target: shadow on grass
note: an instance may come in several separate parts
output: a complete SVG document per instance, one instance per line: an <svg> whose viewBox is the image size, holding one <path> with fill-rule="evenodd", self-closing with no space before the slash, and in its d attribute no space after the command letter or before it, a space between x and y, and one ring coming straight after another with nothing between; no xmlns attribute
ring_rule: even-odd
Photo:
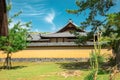
<svg viewBox="0 0 120 80"><path fill-rule="evenodd" d="M10 69L21 69L26 67L28 66L14 66Z"/></svg>
<svg viewBox="0 0 120 80"><path fill-rule="evenodd" d="M21 69L26 67L28 66L13 66L9 69L12 70ZM3 66L1 66L0 69L7 69Z"/></svg>
<svg viewBox="0 0 120 80"><path fill-rule="evenodd" d="M98 75L110 74L109 73L111 72L109 70L105 70L101 68L100 70L99 68Z"/></svg>
<svg viewBox="0 0 120 80"><path fill-rule="evenodd" d="M80 69L84 70L88 70L90 66L89 62L68 62L64 63L56 63L59 64L61 68L71 70L82 70Z"/></svg>
<svg viewBox="0 0 120 80"><path fill-rule="evenodd" d="M78 70L87 71L91 71L90 67L90 63L88 62L68 62L64 63L56 63L59 64L61 68L69 70ZM106 69L100 68L98 72L98 76L99 75L109 74L109 71Z"/></svg>

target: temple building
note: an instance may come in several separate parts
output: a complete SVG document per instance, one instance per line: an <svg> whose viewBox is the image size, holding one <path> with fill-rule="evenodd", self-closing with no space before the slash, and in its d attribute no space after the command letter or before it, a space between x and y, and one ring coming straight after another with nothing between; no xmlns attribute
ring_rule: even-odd
<svg viewBox="0 0 120 80"><path fill-rule="evenodd" d="M79 34L83 36L87 36L87 32L86 32L83 30L79 28L78 28L76 24L71 21L73 20L68 20L70 21L66 24L68 25L66 25L61 29L54 33L44 34L38 34L40 33L36 34L29 34L28 42L29 40L30 42L29 47L35 47L48 46L52 46L59 47L57 46L61 47L70 46L68 47L72 46L70 47L74 46L78 46L75 42L76 38L77 40L76 36L71 32L75 32L74 31L79 33ZM85 46L93 46L93 41L91 42L92 41L88 41Z"/></svg>
<svg viewBox="0 0 120 80"><path fill-rule="evenodd" d="M53 60L53 58L58 59L60 58L64 59L64 58L66 59L71 58L75 58L79 59L81 58L86 59L84 58L89 58L91 51L94 49L93 42L92 40L87 41L84 45L82 44L79 45L75 43L76 38L77 39L75 35L71 33L74 31L78 32L79 34L83 36L87 36L87 32L79 28L78 28L76 24L71 21L73 20L69 20L69 22L61 29L56 32L52 33L45 34L35 33L30 33L28 36L28 37L27 41L29 42L28 46L26 50L18 51L20 52L14 53L12 54L12 58L16 58L19 59L17 58L32 59L30 58L37 59L35 58L39 59L43 58L48 59L52 58ZM106 54L112 54L112 51L107 48L102 48L101 53ZM3 54L0 54L0 58L4 58Z"/></svg>

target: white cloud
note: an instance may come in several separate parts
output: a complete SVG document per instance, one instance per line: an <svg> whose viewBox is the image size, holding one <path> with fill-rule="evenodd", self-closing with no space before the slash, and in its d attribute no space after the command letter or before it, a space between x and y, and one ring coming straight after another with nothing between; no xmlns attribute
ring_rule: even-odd
<svg viewBox="0 0 120 80"><path fill-rule="evenodd" d="M44 18L45 22L46 22L52 25L51 30L54 30L52 31L56 30L56 27L53 21L55 17L55 11L52 9Z"/></svg>
<svg viewBox="0 0 120 80"><path fill-rule="evenodd" d="M33 1L35 3L31 4L30 0L29 2L26 2L26 1L24 3L21 3L18 1L18 2L16 2L14 1L14 3L13 4L16 5L16 8L13 9L17 12L19 8L19 10L21 10L23 13L21 14L21 16L26 17L26 16L33 16L36 17L37 16L37 17L40 17L43 16L44 14L46 14L47 9L45 8L46 4L45 5L43 0L35 0L35 1ZM22 0L21 2L23 2ZM35 4L34 6L33 4ZM19 6L21 6L20 8ZM18 5L20 5L18 6ZM19 3L18 2L19 2ZM39 3L39 4L38 4ZM17 5L16 4L17 4Z"/></svg>
<svg viewBox="0 0 120 80"><path fill-rule="evenodd" d="M51 24L53 24L53 21L55 17L55 13L54 10L50 10L52 11L46 15L48 16L45 16L45 21Z"/></svg>
<svg viewBox="0 0 120 80"><path fill-rule="evenodd" d="M27 16L40 16L44 14L45 13L30 13L28 14L22 14L20 15Z"/></svg>

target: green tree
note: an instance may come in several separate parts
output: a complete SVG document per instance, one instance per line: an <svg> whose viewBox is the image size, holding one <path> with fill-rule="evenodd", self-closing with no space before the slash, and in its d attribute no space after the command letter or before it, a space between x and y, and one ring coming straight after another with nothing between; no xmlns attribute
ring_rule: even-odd
<svg viewBox="0 0 120 80"><path fill-rule="evenodd" d="M98 26L100 26L104 23L105 19L102 20L97 18L98 17L105 17L110 8L115 5L112 0L76 0L76 4L78 8L79 9L73 10L67 9L67 12L73 14L80 14L78 15L85 13L83 14L87 17L85 17L85 21L81 22L81 26L82 28L86 28L91 26L92 27L92 31L96 31L98 27L101 28Z"/></svg>
<svg viewBox="0 0 120 80"><path fill-rule="evenodd" d="M19 21L18 22L14 24L12 28L9 28L8 36L0 36L0 50L1 50L5 53L6 53L7 56L6 57L4 64L4 68L9 69L11 68L11 54L18 51L25 49L27 45L27 41L26 43L27 39L27 35L31 22L25 23L23 23ZM9 27L11 22L12 23L15 17L19 16L21 13L21 11L17 13L10 17L10 15L8 21L9 23ZM8 6L8 12L11 8L11 5Z"/></svg>
<svg viewBox="0 0 120 80"><path fill-rule="evenodd" d="M91 35L87 37L82 40L78 40L78 44L80 42L86 41L91 38L92 38L94 33L98 32L98 30L102 32L103 41L106 42L107 45L111 46L114 54L115 54L116 63L120 68L119 64L120 65L120 39L119 35L120 37L120 12L115 13L111 13L109 12L110 8L116 5L115 2L115 0L76 0L76 5L79 7L77 8L79 9L73 10L68 9L67 12L73 14L79 14L79 15L84 13L86 14L85 21L81 22L81 27L86 28L91 27L91 32L87 34L89 35L90 33ZM81 35L76 35L79 36Z"/></svg>
<svg viewBox="0 0 120 80"><path fill-rule="evenodd" d="M105 44L109 46L112 47L113 53L115 57L114 58L116 62L115 66L117 64L120 69L120 12L117 13L112 13L107 15L106 18L107 16L106 20L107 20L105 25L104 26L103 32L103 36L102 40L107 43Z"/></svg>

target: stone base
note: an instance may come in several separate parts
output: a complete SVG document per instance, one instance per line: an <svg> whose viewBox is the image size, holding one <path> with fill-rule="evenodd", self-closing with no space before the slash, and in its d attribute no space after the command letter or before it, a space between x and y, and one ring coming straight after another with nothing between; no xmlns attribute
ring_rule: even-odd
<svg viewBox="0 0 120 80"><path fill-rule="evenodd" d="M12 62L63 62L67 61L74 62L84 62L88 61L88 58L12 58ZM3 62L5 59L4 58L0 58L0 62Z"/></svg>

